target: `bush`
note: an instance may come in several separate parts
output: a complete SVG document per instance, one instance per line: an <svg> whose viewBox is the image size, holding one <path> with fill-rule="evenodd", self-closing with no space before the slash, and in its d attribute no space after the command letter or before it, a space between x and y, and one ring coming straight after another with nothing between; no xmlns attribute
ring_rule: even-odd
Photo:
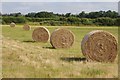
<svg viewBox="0 0 120 80"><path fill-rule="evenodd" d="M81 23L84 25L92 25L93 23L91 19L83 18L81 18Z"/></svg>
<svg viewBox="0 0 120 80"><path fill-rule="evenodd" d="M3 17L2 19L2 23L4 23L8 24L12 22L17 23L25 23L26 21L27 20L23 17Z"/></svg>
<svg viewBox="0 0 120 80"><path fill-rule="evenodd" d="M26 19L31 22L36 22L49 21L58 21L60 19L54 18L31 18L27 17Z"/></svg>
<svg viewBox="0 0 120 80"><path fill-rule="evenodd" d="M67 22L61 21L44 21L39 23L40 25L51 26L66 26L67 24Z"/></svg>
<svg viewBox="0 0 120 80"><path fill-rule="evenodd" d="M2 18L2 24L10 24L11 22L18 23L26 23L27 21L32 23L36 23L36 22L40 24L41 25L56 26L73 26L88 25L93 25L108 26L116 26L114 25L119 26L120 26L120 18L116 18L112 19L113 18L107 18L105 17L92 19L84 18L71 17L65 18L67 17L53 18L33 18L20 16L18 17L8 16L5 16L1 17L0 18Z"/></svg>
<svg viewBox="0 0 120 80"><path fill-rule="evenodd" d="M98 18L94 20L94 23L97 25L107 26L111 26L115 25L115 20L111 18L106 18L102 17L104 18Z"/></svg>
<svg viewBox="0 0 120 80"><path fill-rule="evenodd" d="M117 18L115 21L115 25L118 26L120 26L120 18Z"/></svg>
<svg viewBox="0 0 120 80"><path fill-rule="evenodd" d="M80 19L75 17L70 17L66 20L71 23L76 23L80 21Z"/></svg>
<svg viewBox="0 0 120 80"><path fill-rule="evenodd" d="M67 18L63 17L62 17L58 20L63 21L67 21Z"/></svg>

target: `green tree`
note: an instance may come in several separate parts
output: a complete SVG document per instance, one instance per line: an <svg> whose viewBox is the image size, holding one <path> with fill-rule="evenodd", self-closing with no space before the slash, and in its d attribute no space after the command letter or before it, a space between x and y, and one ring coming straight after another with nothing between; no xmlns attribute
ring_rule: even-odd
<svg viewBox="0 0 120 80"><path fill-rule="evenodd" d="M78 17L81 18L85 18L86 17L86 13L83 11L80 13L79 13Z"/></svg>
<svg viewBox="0 0 120 80"><path fill-rule="evenodd" d="M35 17L35 14L37 13L32 13L34 12L30 13L29 13L24 16L27 17L31 17L31 18Z"/></svg>
<svg viewBox="0 0 120 80"><path fill-rule="evenodd" d="M35 14L35 17L38 18L56 18L57 16L52 12L39 12Z"/></svg>
<svg viewBox="0 0 120 80"><path fill-rule="evenodd" d="M65 17L70 17L71 15L71 13L67 13L66 12Z"/></svg>

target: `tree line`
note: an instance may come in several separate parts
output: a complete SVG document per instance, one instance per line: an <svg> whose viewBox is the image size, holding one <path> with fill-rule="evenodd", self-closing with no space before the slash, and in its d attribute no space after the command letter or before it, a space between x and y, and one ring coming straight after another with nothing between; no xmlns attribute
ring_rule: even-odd
<svg viewBox="0 0 120 80"><path fill-rule="evenodd" d="M118 13L114 11L109 10L107 11L92 12L86 13L83 11L81 13L77 14L65 13L67 14L58 14L58 13L56 14L52 12L48 12L44 11L35 13L36 12L32 12L24 15L19 12L19 13L2 14L1 13L2 17L2 22L3 24L7 24L11 22L20 23L32 22L36 22L40 24L38 25L47 25L58 26L67 25L65 26L70 25L76 26L85 25L98 25L102 26L100 25L105 26L119 26L120 24L120 17Z"/></svg>
<svg viewBox="0 0 120 80"><path fill-rule="evenodd" d="M48 12L44 11L35 13L36 12L27 13L29 14L24 15L19 12L20 13L14 13L6 14L2 14L2 16L14 16L15 17L22 16L34 18L50 18L63 17L72 17L85 18L93 18L91 19L95 18L106 17L114 18L118 18L119 16L119 14L118 13L114 11L108 10L109 11L105 11L93 12L85 13L83 10L81 13L77 14L65 13L67 14L57 14L59 13L56 14L52 12Z"/></svg>

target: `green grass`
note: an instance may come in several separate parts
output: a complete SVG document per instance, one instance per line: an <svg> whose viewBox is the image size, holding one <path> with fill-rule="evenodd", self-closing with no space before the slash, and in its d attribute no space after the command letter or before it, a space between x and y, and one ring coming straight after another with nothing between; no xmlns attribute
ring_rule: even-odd
<svg viewBox="0 0 120 80"><path fill-rule="evenodd" d="M81 72L82 75L83 73L84 77L88 77L88 78L92 76L93 77L95 77L97 74L97 76L106 74L106 71L105 71L101 69L89 68L85 68L87 69L82 69Z"/></svg>
<svg viewBox="0 0 120 80"><path fill-rule="evenodd" d="M62 77L66 78L71 77L75 78L73 77L79 78L77 77L83 78L87 78L106 77L117 77L118 75L117 70L118 72L118 68L117 64L118 62L117 57L114 63L108 63L88 62L81 61L77 60L80 58L84 58L84 56L82 54L80 44L83 37L89 32L93 30L103 30L108 31L114 35L115 35L118 40L118 27L91 27L87 26L83 27L70 27L64 26L61 28L66 28L70 30L74 33L75 37L75 41L73 45L70 49L51 49L52 46L51 45L49 41L47 43L31 42L33 41L31 37L32 33L32 31L38 26L32 26L32 29L29 31L25 31L23 30L21 25L16 26L18 27L12 28L6 25L4 25L2 26L3 44L2 48L3 50L3 77L7 78L8 77L22 77L35 78L33 77L40 78L38 77L47 78L58 78ZM60 28L56 26L47 26L47 27L51 34L55 29Z"/></svg>

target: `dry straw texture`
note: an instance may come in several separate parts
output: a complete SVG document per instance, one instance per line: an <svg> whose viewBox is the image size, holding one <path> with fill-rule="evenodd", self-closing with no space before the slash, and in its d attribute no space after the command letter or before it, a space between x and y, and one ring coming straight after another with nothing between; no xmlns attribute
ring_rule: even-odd
<svg viewBox="0 0 120 80"><path fill-rule="evenodd" d="M32 34L32 37L34 41L43 42L47 42L49 40L50 34L47 28L43 27L39 27L35 29L34 30Z"/></svg>
<svg viewBox="0 0 120 80"><path fill-rule="evenodd" d="M26 23L23 27L23 29L27 31L30 30L30 26L27 24Z"/></svg>
<svg viewBox="0 0 120 80"><path fill-rule="evenodd" d="M92 31L85 36L82 41L81 46L83 55L86 56L87 59L89 60L101 62L113 62L115 60L117 53L117 42L114 36L110 33L105 31L99 30L94 30L96 31Z"/></svg>
<svg viewBox="0 0 120 80"><path fill-rule="evenodd" d="M10 27L15 27L15 23L12 22L10 25Z"/></svg>
<svg viewBox="0 0 120 80"><path fill-rule="evenodd" d="M53 47L56 48L68 48L73 45L74 41L74 36L72 32L66 29L58 29L56 30L52 33L52 34L50 38L50 42Z"/></svg>

